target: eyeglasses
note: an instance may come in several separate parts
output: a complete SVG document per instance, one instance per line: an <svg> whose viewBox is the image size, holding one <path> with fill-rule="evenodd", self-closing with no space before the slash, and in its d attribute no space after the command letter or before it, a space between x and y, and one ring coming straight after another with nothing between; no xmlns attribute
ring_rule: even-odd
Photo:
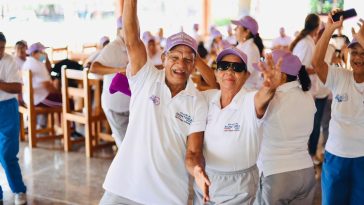
<svg viewBox="0 0 364 205"><path fill-rule="evenodd" d="M228 62L226 61L220 61L218 62L217 63L217 70L221 71L225 71L229 69L230 68L232 68L234 72L240 73L247 70L247 67L245 63Z"/></svg>
<svg viewBox="0 0 364 205"><path fill-rule="evenodd" d="M195 59L195 55L192 53L188 53L186 54L179 51L169 51L168 53L167 51L167 56L170 61L174 63L178 62L182 60L186 65L191 65L193 64Z"/></svg>

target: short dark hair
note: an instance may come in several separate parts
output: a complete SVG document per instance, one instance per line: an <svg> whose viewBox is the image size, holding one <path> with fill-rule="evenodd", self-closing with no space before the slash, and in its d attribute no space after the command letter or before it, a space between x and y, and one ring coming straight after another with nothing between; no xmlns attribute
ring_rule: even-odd
<svg viewBox="0 0 364 205"><path fill-rule="evenodd" d="M19 40L21 41L17 41L15 45L18 46L27 46L27 43L23 40Z"/></svg>
<svg viewBox="0 0 364 205"><path fill-rule="evenodd" d="M6 39L3 33L1 31L0 33L0 41L6 42Z"/></svg>

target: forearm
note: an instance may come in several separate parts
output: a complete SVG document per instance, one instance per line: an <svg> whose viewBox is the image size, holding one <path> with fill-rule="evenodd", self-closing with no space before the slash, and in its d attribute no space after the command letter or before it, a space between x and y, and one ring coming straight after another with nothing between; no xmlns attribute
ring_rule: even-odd
<svg viewBox="0 0 364 205"><path fill-rule="evenodd" d="M102 64L98 62L95 62L91 64L90 72L93 73L103 75L112 74L120 72L125 72L125 68L116 68L102 65Z"/></svg>
<svg viewBox="0 0 364 205"><path fill-rule="evenodd" d="M259 119L263 117L271 100L272 100L275 94L276 90L277 89L271 89L263 87L257 92L254 98L254 102L255 106L256 114Z"/></svg>
<svg viewBox="0 0 364 205"><path fill-rule="evenodd" d="M127 46L130 45L137 43L140 41L139 34L140 33L139 29L137 13L137 0L125 0L124 3L124 8L125 8L123 12L124 26L123 28L125 32L124 39L124 41Z"/></svg>
<svg viewBox="0 0 364 205"><path fill-rule="evenodd" d="M196 59L195 66L198 70L203 78L209 86L213 88L217 88L217 84L213 69L208 66L200 57L197 57Z"/></svg>
<svg viewBox="0 0 364 205"><path fill-rule="evenodd" d="M201 167L203 170L205 167L205 160L202 152L195 152L187 151L186 155L185 164L188 171L190 175L194 177L195 173L195 171L194 173L196 167Z"/></svg>
<svg viewBox="0 0 364 205"><path fill-rule="evenodd" d="M8 93L15 94L21 93L22 87L21 83L14 83L0 82L0 90L4 91Z"/></svg>

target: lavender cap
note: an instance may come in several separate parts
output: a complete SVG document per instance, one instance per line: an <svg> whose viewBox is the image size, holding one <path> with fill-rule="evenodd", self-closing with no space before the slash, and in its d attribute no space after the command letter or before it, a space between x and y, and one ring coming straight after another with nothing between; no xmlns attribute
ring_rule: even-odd
<svg viewBox="0 0 364 205"><path fill-rule="evenodd" d="M235 47L233 47L225 49L219 53L216 59L217 62L221 61L224 56L229 55L234 55L238 57L246 64L247 64L248 60L247 62L247 57L245 53Z"/></svg>
<svg viewBox="0 0 364 205"><path fill-rule="evenodd" d="M183 31L178 33L177 33L168 37L166 41L165 52L167 52L171 50L174 47L178 45L185 45L191 48L195 53L197 56L197 45L196 40L184 32Z"/></svg>
<svg viewBox="0 0 364 205"><path fill-rule="evenodd" d="M36 51L43 51L47 48L39 42L33 44L27 49L26 53L29 55Z"/></svg>
<svg viewBox="0 0 364 205"><path fill-rule="evenodd" d="M272 53L273 60L276 64L280 58L282 58L281 71L282 72L288 74L288 75L297 76L301 68L302 64L300 60L297 56L292 54L292 53L280 50L274 50ZM253 67L258 70L260 70L258 66L258 63L253 63Z"/></svg>
<svg viewBox="0 0 364 205"><path fill-rule="evenodd" d="M247 28L253 35L257 35L258 33L258 24L256 20L250 16L246 16L238 20L233 20L231 21L233 24Z"/></svg>

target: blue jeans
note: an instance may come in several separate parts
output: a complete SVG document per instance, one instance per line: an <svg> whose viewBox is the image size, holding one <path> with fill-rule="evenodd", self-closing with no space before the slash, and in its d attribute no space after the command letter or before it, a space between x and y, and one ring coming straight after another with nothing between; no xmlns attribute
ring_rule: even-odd
<svg viewBox="0 0 364 205"><path fill-rule="evenodd" d="M364 157L352 158L345 158L334 155L326 151L325 153L323 166L321 184L322 182L322 205L362 205L364 202Z"/></svg>
<svg viewBox="0 0 364 205"><path fill-rule="evenodd" d="M13 99L2 101L0 101L0 162L4 170L10 187L13 193L26 192L26 188L23 182L20 167L19 167L17 155L19 151L19 137L20 121L18 109L18 102L14 97ZM0 199L4 198L3 197L3 193L0 185Z"/></svg>
<svg viewBox="0 0 364 205"><path fill-rule="evenodd" d="M320 134L321 122L324 110L328 97L326 97L321 99L317 98L315 100L315 105L317 110L314 117L314 121L313 130L309 138L308 146L310 155L313 156L315 155L317 150L317 146L319 139Z"/></svg>

